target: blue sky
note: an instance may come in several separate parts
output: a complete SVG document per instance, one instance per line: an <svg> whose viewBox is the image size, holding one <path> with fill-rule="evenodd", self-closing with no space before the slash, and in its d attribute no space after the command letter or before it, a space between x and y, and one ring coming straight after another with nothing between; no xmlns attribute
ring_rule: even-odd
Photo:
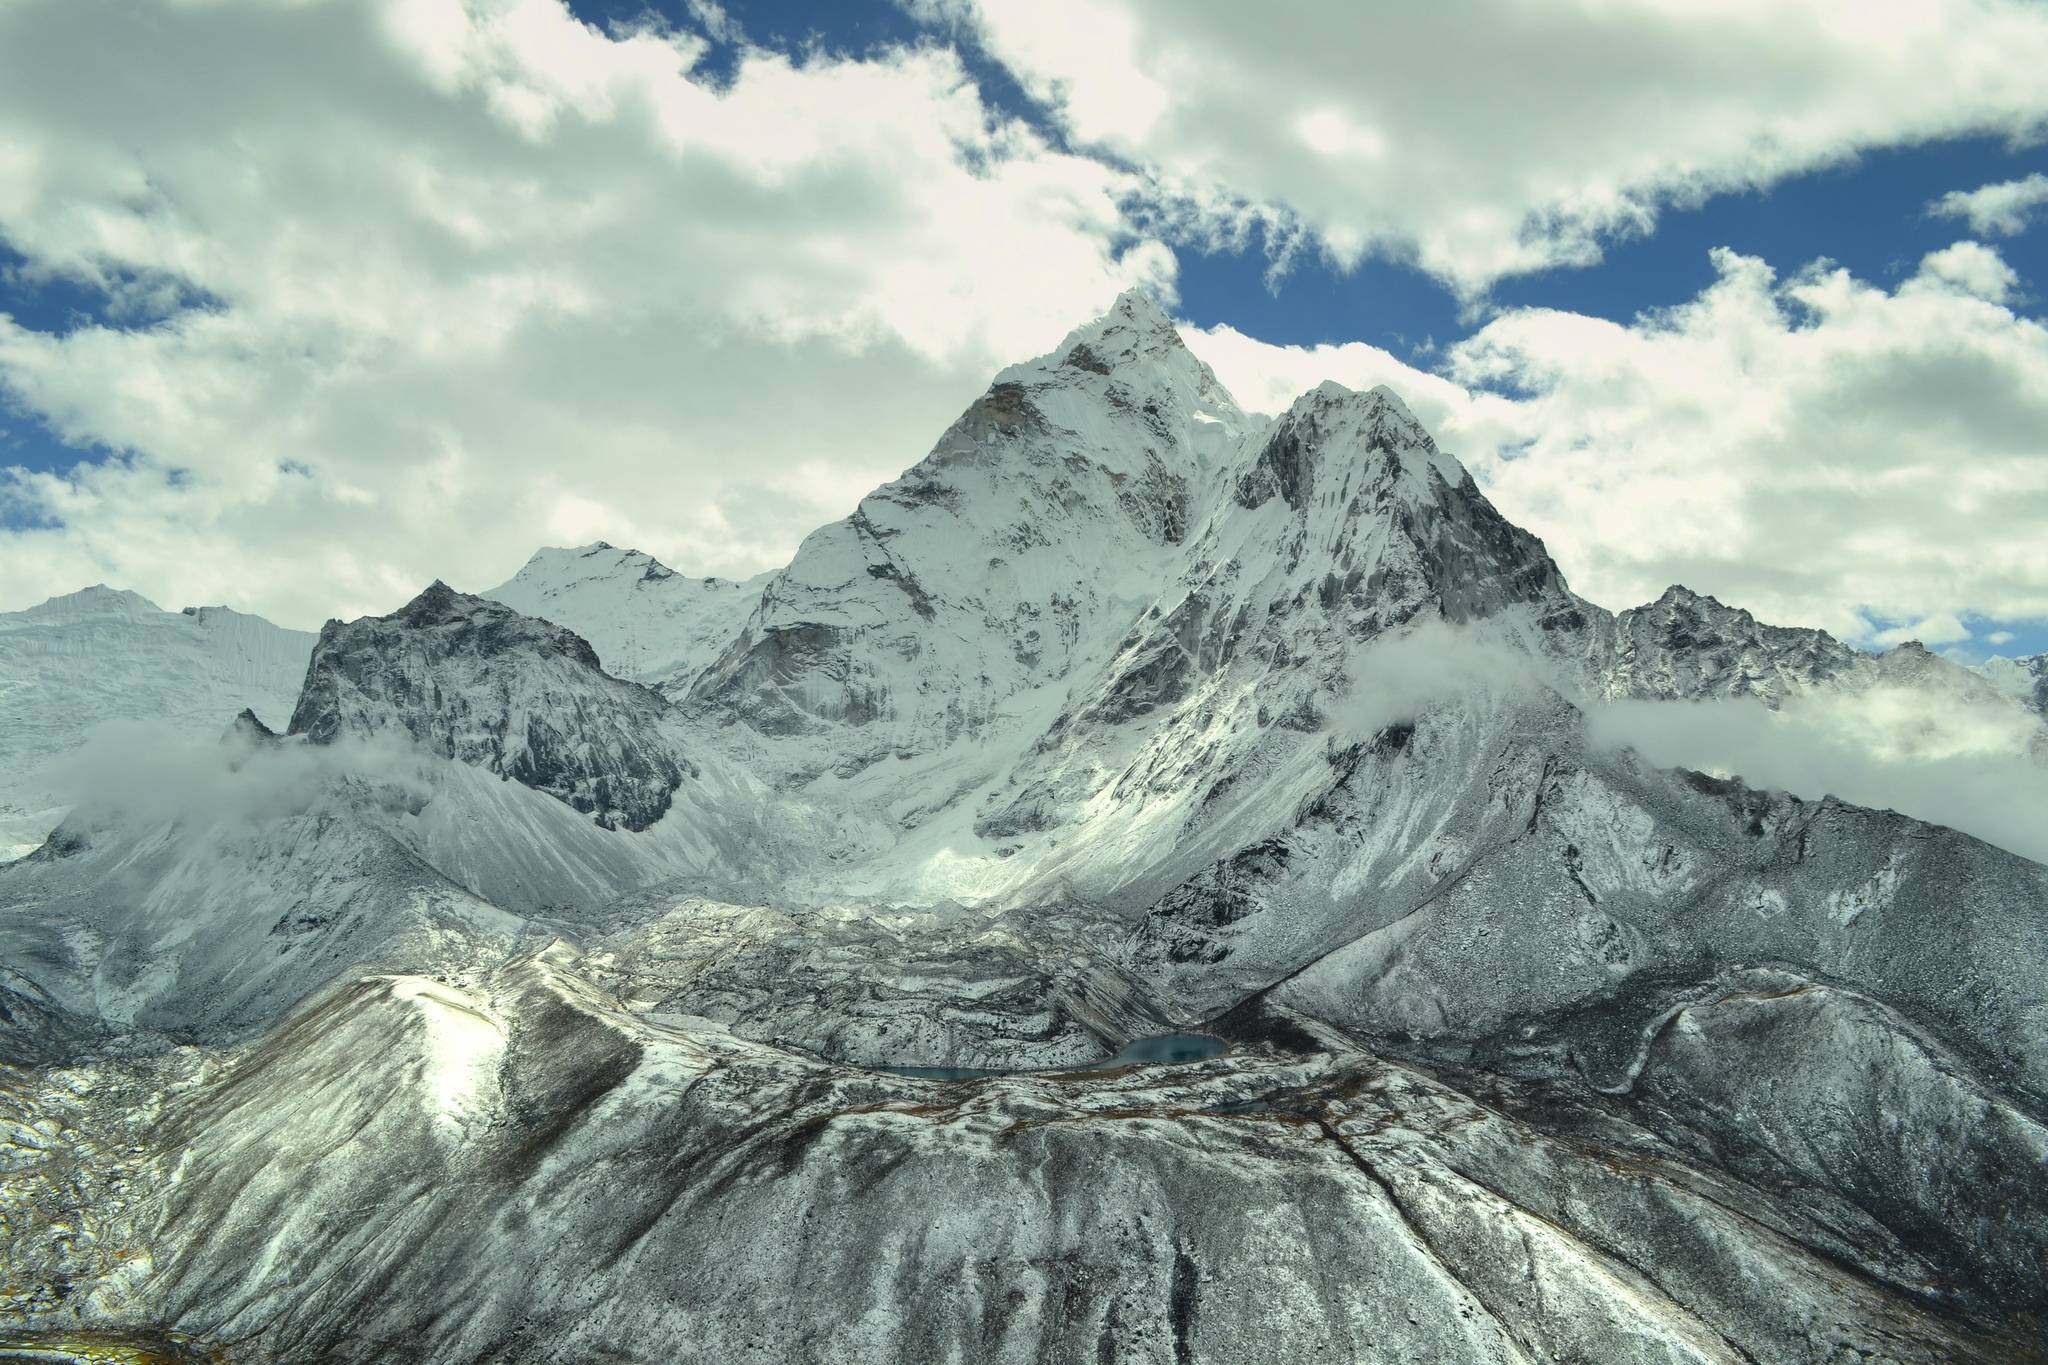
<svg viewBox="0 0 2048 1365"><path fill-rule="evenodd" d="M503 180L487 185L480 222L536 187L551 203L599 199L636 165L672 171L619 134L612 180L580 178L564 110L602 130L623 121L610 96L577 86L578 71L613 61L631 79L632 36L651 19L694 51L690 81L770 118L829 74L946 83L906 51L938 54L971 79L983 121L1020 120L1039 140L1021 152L1000 138L974 154L1038 174L1054 184L1047 222L1020 233L1032 259L996 242L941 265L963 273L930 284L974 316L937 322L888 297L917 218L941 200L915 193L915 168L886 165L887 153L863 143L853 161L819 180L819 199L797 203L784 173L750 168L745 126L721 134L740 171L676 186L674 257L663 260L663 235L625 244L642 284L689 286L666 321L644 325L681 329L738 306L693 275L696 252L725 250L737 239L703 196L746 175L818 222L874 211L835 253L873 251L857 279L824 281L825 300L789 300L810 274L776 274L749 257L728 269L763 272L744 305L763 296L792 314L774 329L778 368L812 391L841 384L855 402L899 385L900 427L877 419L871 443L823 455L815 435L798 429L772 435L704 392L684 393L666 417L644 381L596 404L648 351L622 324L577 341L529 309L511 335L536 339L504 372L562 377L550 422L516 422L489 399L529 380L474 378L475 391L452 394L445 344L404 349L392 336L358 334L346 298L322 300L316 326L283 266L237 275L236 261L275 243L231 240L234 215L292 180L288 146L251 201L205 203L180 187L180 165L198 165L200 134L176 144L183 108L59 110L56 95L26 111L49 115L51 146L134 156L128 180L111 178L102 203L45 192L40 214L8 221L0 172L0 310L16 327L14 353L0 345L0 462L54 479L0 497L0 572L122 576L163 595L230 587L282 555L319 545L328 577L294 581L266 606L307 616L343 576L347 606L397 591L427 567L423 538L390 517L348 520L387 495L376 460L405 470L408 509L454 493L449 461L512 465L505 434L549 426L565 409L593 432L617 416L618 441L647 443L614 483L678 478L674 511L576 482L537 444L519 481L530 497L487 516L440 552L480 567L505 562L517 538L566 538L592 527L614 541L640 540L685 568L733 573L774 563L807 526L913 457L986 372L1039 346L1052 322L1097 305L1118 275L1155 278L1163 256L1179 316L1199 330L1257 342L1232 384L1378 376L1421 395L1417 407L1506 507L1547 536L1576 583L1611 606L1679 574L1770 619L1815 620L1869 644L1890 628L1947 620L1963 654L2048 650L2048 572L2034 573L2014 547L2025 543L2017 501L1971 490L2033 486L2029 452L2048 462L2048 436L2030 437L2048 224L1989 234L1927 207L1942 195L2048 173L2047 112L2028 73L2029 12L2004 0L1897 0L1888 24L1933 23L1958 49L1923 53L1927 71L1953 67L1955 90L1928 93L1878 69L1853 32L1821 35L1772 86L1778 37L1789 28L1765 6L1754 38L1718 31L1665 33L1654 7L1590 38L1565 25L1452 45L1418 11L1337 7L1308 31L1332 51L1257 51L1265 33L1226 6L1118 0L1074 13L1115 23L1065 46L1052 25L1061 9L995 1L699 4L566 0L569 17L595 27L583 69L554 45L521 46L505 38L563 1L489 0L487 19L428 33L414 12L379 29L344 22L384 0L327 0L304 105L290 84L256 80L272 48L230 54L210 84L266 124L308 129L301 165L329 155L373 119L349 113L350 92L409 88L437 44L470 44L508 86L551 105L539 124L502 99L488 110L499 126L481 126L477 91L453 94L441 76L447 121L379 129L418 183L459 184L488 136ZM1851 457L1822 447L1863 377L1836 372L1812 391L1775 394L1778 447L1745 447L1739 490L1713 443L1729 437L1725 422L1648 450L1665 412L1682 414L1720 400L1661 392L1662 407L1614 419L1604 405L1641 392L1714 344L1741 345L1745 308L1777 310L1773 358L1730 362L1789 370L1866 362L1875 376L1904 375L1887 390L1926 419L1867 467L1870 488L1925 486L1954 466L1959 486L1948 516L1919 535L1911 497L1834 499L1832 517L1788 518L1803 493L1768 483L1787 443L1807 450L1840 482ZM1629 526L1644 510L1572 489L1596 469L1604 490L1668 488L1674 468L1699 468L1752 529L1745 544L1711 544L1712 515L1697 510L1693 538L1665 555ZM303 258L341 262L369 252L403 298L473 297L483 276L408 238L411 223L386 231L374 205ZM1639 150L1627 138L1520 173L1513 145L1490 158L1485 123L1446 132L1413 107L1440 97L1448 110L1498 96L1501 141L1517 123L1556 122L1555 134L1532 129L1526 149L1596 141L1597 124L1571 124L1572 106L1611 100L1617 121L1643 117ZM1268 155L1320 118L1334 135L1389 143L1444 140L1433 155L1381 179L1329 160ZM566 246L536 231L520 277L549 298L587 297L613 286L592 263L622 243L595 236ZM145 60L173 22L231 49L237 32L258 34L233 2L205 18L158 16L126 45L118 23L90 51L112 87L122 62ZM663 456L657 436L748 429L762 449L755 479L719 452ZM84 19L69 29L58 5L30 3L17 16L16 52L95 42ZM1699 129L1731 116L1719 59L1755 71L1759 93L1748 138L1717 139ZM1169 37L1182 64L1207 62L1218 75L1210 95L1166 84L1148 96L1146 63ZM355 367L364 390L295 409L295 366ZM1816 261L1875 294L1884 310L1821 301L1790 289ZM1378 71L1390 89L1419 67L1407 93L1372 99L1371 52L1341 50L1409 24L1403 58ZM1321 91L1275 127L1236 136L1295 79ZM2010 413L1932 412L1948 392L2020 393ZM106 247L71 250L65 236L86 208L98 223L133 215ZM332 207L278 203L278 221L307 236L336 221ZM564 372L562 355L630 342L631 362L593 360L588 379ZM1557 88L1522 86L1554 43L1552 65L1592 49L1582 72L1559 71ZM757 345L725 346L680 373L769 361ZM164 412L191 413L187 393L221 396L201 412L218 431L182 434ZM1004 305L990 276L1047 271L1046 282ZM1932 319L1955 327L1954 357L1903 333ZM181 536L238 552L209 579ZM848 120L881 123L878 95L846 94ZM298 61L288 23L272 16L260 39ZM1978 428L2004 443L1983 469L1967 468ZM1723 248L1775 271L1776 285L1731 267ZM1004 327L989 319L1028 304L1044 315ZM1839 568L1801 562L1806 543L1826 546ZM1020 187L1013 215L1021 221L1045 206ZM787 89L769 94L771 61L785 56ZM1856 441L1899 424L1871 412ZM1856 327L1895 330L1894 355ZM1980 556L1966 515L1974 507L1986 533ZM1697 315L1672 337L1666 309ZM760 249L803 252L816 235ZM209 83L194 72L190 95L203 106ZM1972 256L1938 255L1982 237ZM1584 360L1587 337L1613 350Z"/></svg>

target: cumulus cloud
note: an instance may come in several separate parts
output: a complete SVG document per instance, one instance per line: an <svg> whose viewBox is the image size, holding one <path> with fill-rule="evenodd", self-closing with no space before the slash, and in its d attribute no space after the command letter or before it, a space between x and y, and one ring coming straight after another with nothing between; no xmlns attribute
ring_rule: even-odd
<svg viewBox="0 0 2048 1365"><path fill-rule="evenodd" d="M2038 552L2039 527L2048 523L2048 330L2012 307L2013 272L1991 247L1968 241L1930 254L1913 274L1888 291L1823 262L1783 279L1762 259L1717 251L1717 280L1690 302L1624 324L1558 310L1510 309L1443 354L1441 373L1423 372L1372 346L1273 346L1223 327L1187 332L1189 344L1255 410L1269 410L1326 378L1355 387L1389 384L1469 467L1506 516L1542 536L1577 591L1616 610L1648 600L1678 582L1784 624L1819 625L1860 644L1966 639L1957 612L2007 619L2048 616L2048 560ZM1905 634L1878 631L1878 622L1909 621Z"/></svg>
<svg viewBox="0 0 2048 1365"><path fill-rule="evenodd" d="M1995 249L1974 241L1962 241L1923 257L1916 282L1931 287L1946 287L1993 303L2003 303L2013 294L2019 281L2018 273L2007 264Z"/></svg>
<svg viewBox="0 0 2048 1365"><path fill-rule="evenodd" d="M1917 641L1924 645L1935 646L1962 642L1970 638L1971 632L1953 613L1943 612L1927 617L1915 622L1876 632L1871 638L1873 643L1889 648L1910 641Z"/></svg>
<svg viewBox="0 0 2048 1365"><path fill-rule="evenodd" d="M1258 219L1347 260L1368 249L1407 255L1467 288L1509 271L1595 253L1601 233L1647 227L1661 203L1790 173L1855 149L1974 128L2026 133L2048 105L2048 12L1999 0L1904 0L1889 6L1626 3L1468 12L1305 5L1258 13L1216 3L920 0L912 7L965 24L1057 111L1064 142L995 114L947 47L794 57L750 47L714 82L699 71L710 41L744 41L723 7L691 6L698 33L652 25L606 34L576 22L559 0L19 0L0 6L0 233L26 281L64 281L104 300L102 320L48 331L0 315L0 402L113 457L69 470L0 472L0 609L105 580L172 601L225 601L293 625L391 608L436 576L473 588L501 581L540 543L631 542L688 571L740 576L782 563L802 535L917 459L998 367L1043 350L1133 282L1172 300L1176 261L1161 234L1227 232ZM1994 248L1973 240L1938 251L1889 291L1823 268L1786 278L1732 253L1699 299L1627 326L1543 309L1501 314L1426 373L1373 346L1271 347L1222 325L1188 337L1250 408L1273 411L1323 379L1396 388L1514 518L1545 536L1581 592L1622 607L1680 580L1766 615L1867 639L1874 620L2048 615L2048 573L2028 531L2045 513L2043 329L2015 312L2023 284Z"/></svg>
<svg viewBox="0 0 2048 1365"><path fill-rule="evenodd" d="M1543 688L1569 691L1568 685L1507 635L1485 626L1459 626L1427 620L1409 628L1377 636L1354 647L1348 666L1351 685L1330 718L1344 743L1366 739L1388 725L1412 721L1429 707L1473 695L1522 696Z"/></svg>
<svg viewBox="0 0 2048 1365"><path fill-rule="evenodd" d="M685 570L743 574L780 562L803 534L915 460L1000 365L1042 350L1133 282L1171 296L1173 256L1126 217L1130 173L1054 149L1025 126L993 116L948 49L888 50L858 60L749 49L716 85L694 76L706 40L661 28L606 35L576 22L559 0L31 1L0 6L0 238L25 259L24 278L68 281L106 295L104 322L49 332L0 316L0 396L71 440L119 455L72 472L6 475L0 573L13 607L102 578L182 601L229 601L294 625L391 606L437 575L474 586L501 580L542 541L627 535Z"/></svg>
<svg viewBox="0 0 2048 1365"><path fill-rule="evenodd" d="M2048 862L2048 829L2038 817L2048 805L2048 765L2026 755L2024 722L2015 708L1957 708L1960 714L1946 715L1921 693L1879 694L1866 697L1812 696L1774 713L1753 702L1669 703L1616 703L1594 708L1588 719L1589 734L1597 743L1634 749L1651 762L1740 778L1751 786L1787 791L1812 801L1829 795L1856 805L1893 811L1959 830L2039 862Z"/></svg>
<svg viewBox="0 0 2048 1365"><path fill-rule="evenodd" d="M2036 173L2020 179L1989 184L1970 191L1951 191L1929 205L1929 212L1936 216L1958 217L1967 220L1972 231L1980 235L2016 235L2025 230L2034 211L2048 204L2048 175Z"/></svg>
<svg viewBox="0 0 2048 1365"><path fill-rule="evenodd" d="M915 12L954 18L1057 112L1074 138L1149 168L1161 194L1221 231L1263 220L1287 241L1306 233L1340 265L1372 252L1410 260L1469 293L1504 275L1598 259L1603 239L1649 231L1661 209L1842 161L1862 150L1982 131L2027 138L2048 122L2048 10L2024 0L1897 0L1850 6L1827 0L1729 0L1709 5L1643 0L1565 6L1486 0L1471 4L1368 6L1334 0L1255 7L1228 0L910 0Z"/></svg>
<svg viewBox="0 0 2048 1365"><path fill-rule="evenodd" d="M1467 385L1513 391L1528 440L1514 449L1479 453L1478 472L1505 513L1546 537L1580 590L1607 604L1646 600L1674 581L1744 605L1770 620L1821 625L1853 639L1869 634L1869 617L1917 620L1962 610L2003 619L2048 615L2048 562L2038 552L2038 527L2048 523L2048 330L2005 304L1989 248L1939 251L1890 292L1822 263L1781 281L1761 259L1717 252L1717 282L1686 305L1624 325L1548 310L1513 310L1448 352L1448 373Z"/></svg>

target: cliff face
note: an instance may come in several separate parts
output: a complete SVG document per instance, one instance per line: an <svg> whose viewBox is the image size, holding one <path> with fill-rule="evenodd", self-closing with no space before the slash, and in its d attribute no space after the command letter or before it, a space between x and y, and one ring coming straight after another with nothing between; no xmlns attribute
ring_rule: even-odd
<svg viewBox="0 0 2048 1365"><path fill-rule="evenodd" d="M1271 421L1242 413L1145 298L1132 295L1042 359L1008 369L919 462L756 584L717 585L604 546L542 554L488 599L435 585L397 613L323 629L285 736L237 720L174 805L91 802L0 882L0 1035L15 1051L0 1117L20 1162L0 1190L13 1316L40 1328L170 1329L281 1361L851 1360L1932 1361L2041 1359L2048 1218L2048 868L1947 828L1651 763L1589 731L1588 714L1619 700L1984 708L2023 751L2042 724L2004 673L1985 679L1911 646L1873 657L1683 590L1615 616L1575 596L1540 542L1505 519L1392 393L1322 386ZM1194 1028L1230 1045L1204 1062L1068 1072L1140 1038ZM891 1066L1005 1073L936 1081Z"/></svg>

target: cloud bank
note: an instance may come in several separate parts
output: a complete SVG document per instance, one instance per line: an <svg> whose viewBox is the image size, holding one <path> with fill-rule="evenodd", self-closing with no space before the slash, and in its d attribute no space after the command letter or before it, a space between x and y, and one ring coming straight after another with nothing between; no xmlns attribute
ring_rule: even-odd
<svg viewBox="0 0 2048 1365"><path fill-rule="evenodd" d="M294 626L393 608L436 576L473 589L503 580L540 544L632 543L689 572L741 576L783 563L803 535L911 464L1002 365L1042 351L1133 282L1173 299L1176 250L1255 223L1341 262L1388 253L1471 291L1506 272L1595 258L1608 234L1650 230L1659 209L1895 144L1968 131L2031 135L2048 111L2048 9L2004 0L1527 6L1228 6L1216 0L916 0L910 7L984 47L1052 110L1050 134L998 113L943 43L847 56L745 48L712 78L711 43L740 37L721 9L694 7L698 28L590 29L554 0L17 0L0 6L0 234L17 280L92 300L90 316L57 322L0 316L0 403L107 457L55 472L0 471L0 609L107 580L174 602L227 602ZM1323 379L1395 388L1514 518L1544 536L1577 589L1612 608L1650 599L1675 580L1782 621L1869 641L1892 623L2047 616L2048 347L2022 281L1994 247L1970 239L1929 255L1896 284L1722 252L1715 283L1690 302L1627 324L1536 308L1501 312L1423 371L1371 345L1273 346L1223 326L1188 336L1250 408L1276 410ZM2024 221L2031 180L1949 196L1982 236Z"/></svg>
<svg viewBox="0 0 2048 1365"><path fill-rule="evenodd" d="M1677 582L1785 624L1816 624L1859 643L1954 642L1966 637L1958 613L2007 618L2048 617L2048 556L2039 552L2039 529L2048 523L2048 329L2014 308L2014 274L1993 248L1968 240L1928 255L1914 272L1888 290L1822 262L1783 278L1759 258L1716 252L1717 281L1688 303L1623 324L1552 309L1509 309L1445 352L1443 374L1422 373L1372 346L1273 347L1224 328L1189 333L1190 345L1258 409L1329 377L1356 387L1387 382L1468 466L1507 516L1542 536L1577 591L1613 609L1647 601ZM1912 637L1880 632L1877 622L1911 621Z"/></svg>
<svg viewBox="0 0 2048 1365"><path fill-rule="evenodd" d="M475 586L502 580L539 544L619 539L701 571L743 574L779 563L802 535L914 461L1000 365L1042 350L1133 282L1171 290L1172 255L1125 216L1126 172L1053 149L1025 126L993 116L949 50L888 50L861 60L747 50L727 82L698 78L705 38L658 29L608 36L577 22L557 0L34 1L0 5L0 232L28 281L66 281L107 299L104 317L48 331L0 316L0 396L75 442L122 456L69 473L0 478L0 578L14 606L104 578L179 601L232 601L293 625L388 608L436 576Z"/></svg>
<svg viewBox="0 0 2048 1365"><path fill-rule="evenodd" d="M406 741L388 736L344 740L328 745L258 742L237 728L220 739L172 735L145 721L115 721L96 727L79 748L45 765L45 784L71 812L64 826L75 831L140 830L171 823L198 828L253 828L306 812L344 783L368 789L386 806L416 809L433 797L436 764L445 763Z"/></svg>
<svg viewBox="0 0 2048 1365"><path fill-rule="evenodd" d="M1711 4L1642 0L1570 5L1478 0L1454 4L1363 5L1329 0L1252 7L1232 0L910 0L913 11L954 18L1056 113L1075 140L1142 165L1194 215L1223 229L1254 219L1347 265L1370 253L1408 260L1469 294L1505 275L1599 259L1604 240L1650 231L1660 210L1840 162L1863 150L1976 132L2029 138L2048 125L2048 10L2024 0L1724 0Z"/></svg>
<svg viewBox="0 0 2048 1365"><path fill-rule="evenodd" d="M1596 743L1633 749L1654 764L1738 777L1750 786L1787 791L1810 801L1832 796L1854 805L1889 810L1966 833L2032 860L2048 864L2048 827L2039 816L2048 806L2048 763L2028 755L2014 721L1989 710L1944 717L1924 696L1897 694L1858 698L1810 697L1774 713L1751 701L1695 703L1632 702L1607 704L1590 710L1587 730Z"/></svg>

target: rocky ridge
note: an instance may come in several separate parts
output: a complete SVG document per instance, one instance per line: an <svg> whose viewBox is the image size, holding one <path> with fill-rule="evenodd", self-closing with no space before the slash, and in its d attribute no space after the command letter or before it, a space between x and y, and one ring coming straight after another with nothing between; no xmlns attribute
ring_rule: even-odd
<svg viewBox="0 0 2048 1365"><path fill-rule="evenodd" d="M636 625L648 567L620 551L538 558L522 575L546 621L437 585L396 615L325 629L286 738L236 737L226 790L309 768L311 779L233 821L79 814L34 859L0 872L0 1005L25 1062L0 1074L15 1168L0 1187L14 1315L44 1330L179 1331L268 1360L1130 1359L1981 1361L2044 1359L2048 1065L2048 869L1947 828L1651 764L1588 734L1603 701L1912 696L2020 709L1978 678L1916 648L1872 658L1681 590L1618 617L1574 596L1540 542L1506 521L1393 394L1320 387L1272 422L1244 414L1135 294L1042 359L1006 370L921 463L809 539L712 655L702 591ZM1194 1027L1225 1039L1225 1056L1185 1066L1063 1073L1143 1035ZM607 674L576 615L620 657L689 659L655 691ZM890 1063L1025 1073L944 1083L875 1071Z"/></svg>

